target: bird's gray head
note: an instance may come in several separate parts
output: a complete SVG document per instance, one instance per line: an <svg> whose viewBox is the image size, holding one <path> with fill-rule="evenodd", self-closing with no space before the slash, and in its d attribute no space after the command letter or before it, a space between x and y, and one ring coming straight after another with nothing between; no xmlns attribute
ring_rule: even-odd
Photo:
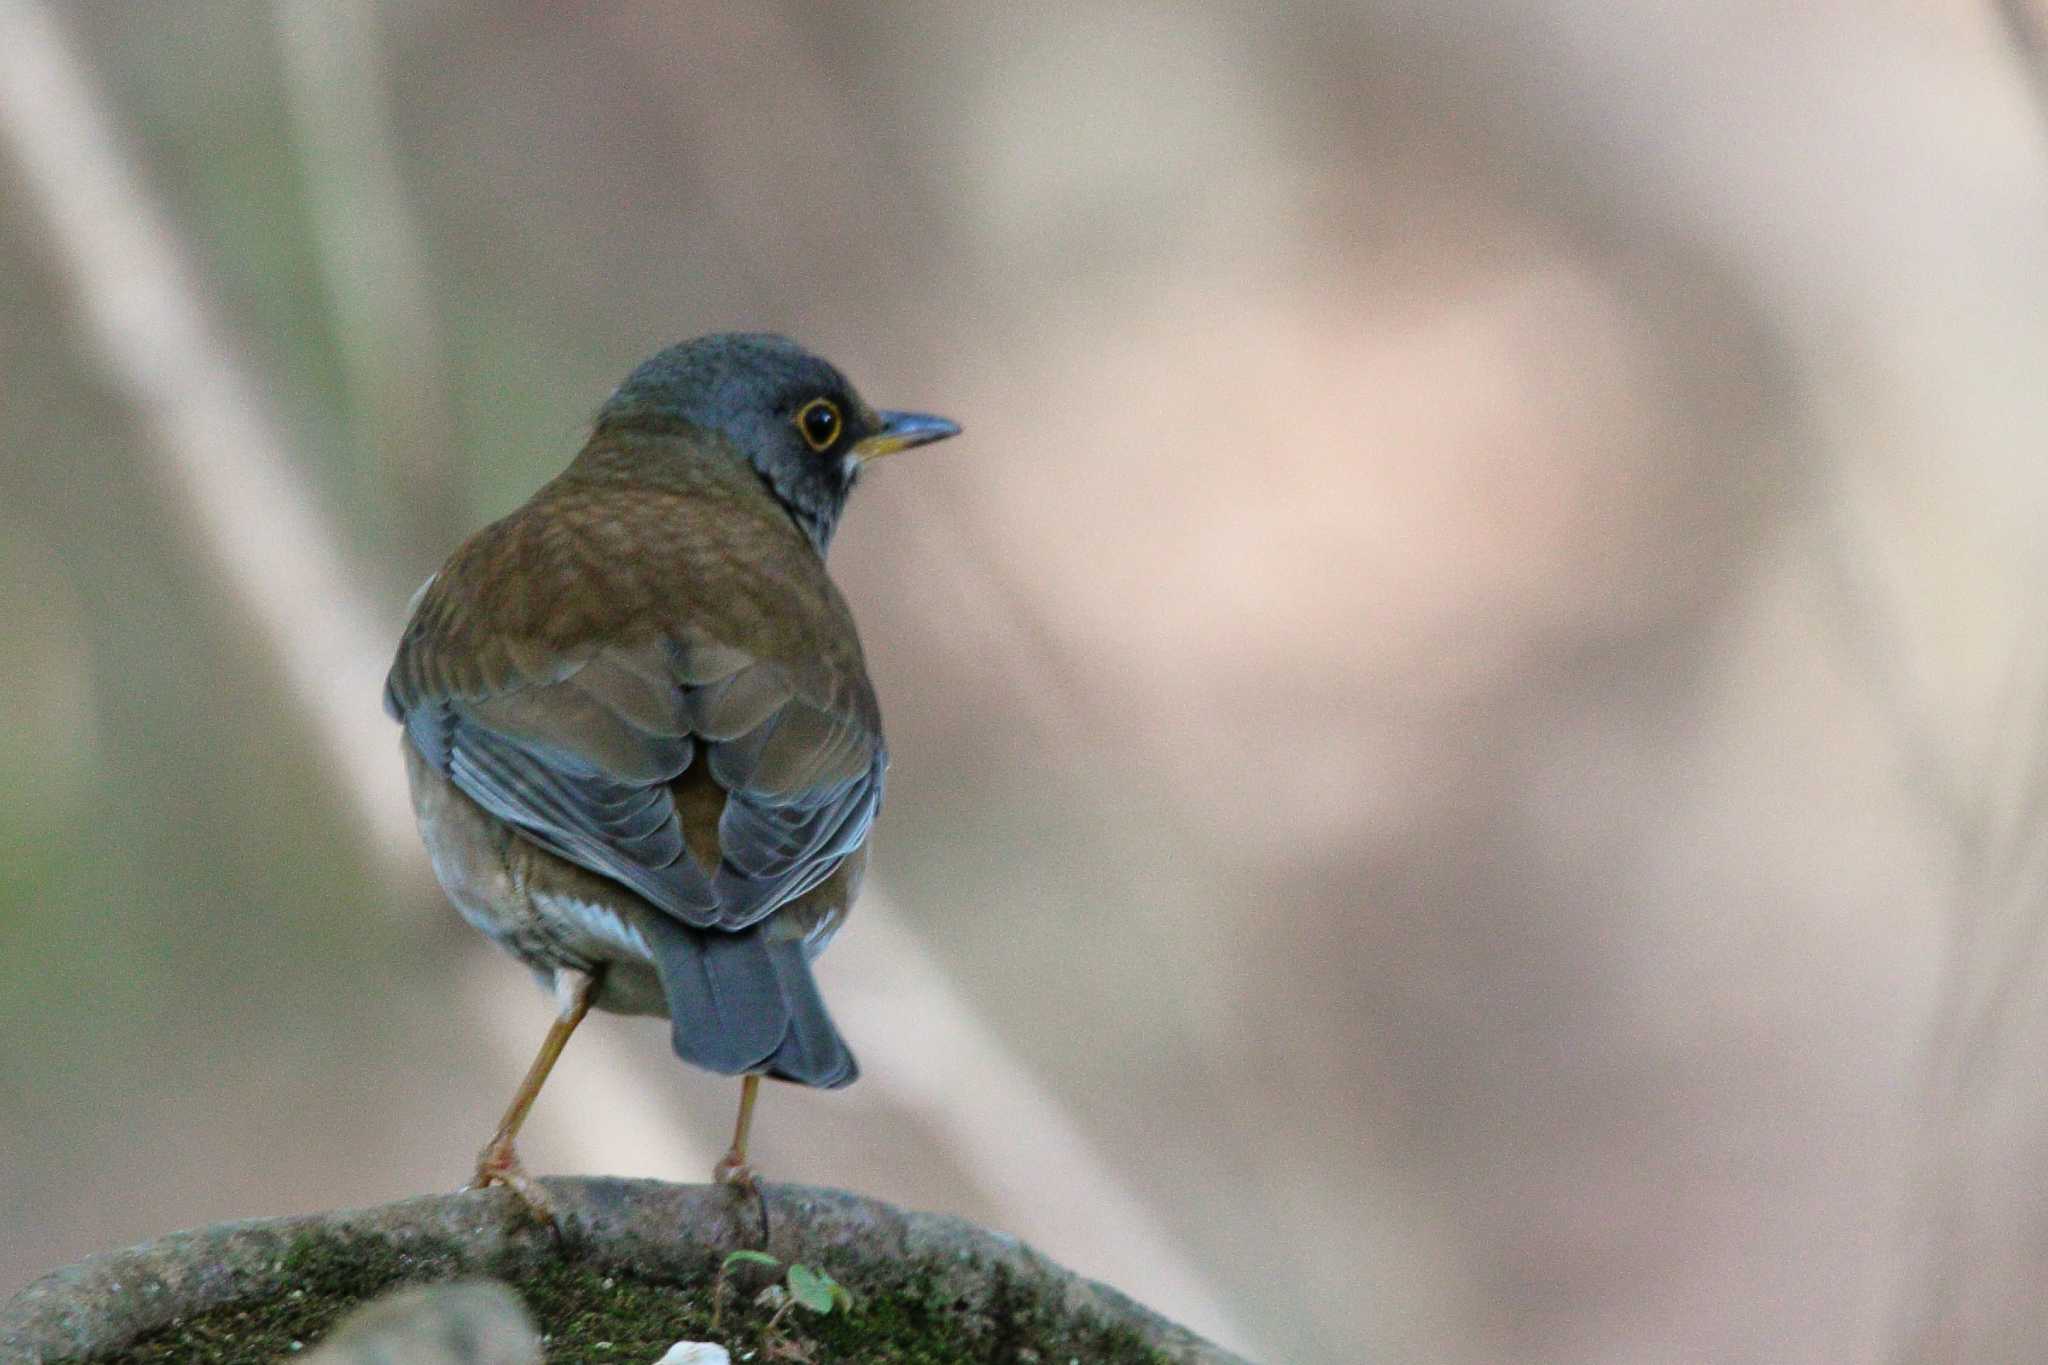
<svg viewBox="0 0 2048 1365"><path fill-rule="evenodd" d="M784 337L760 333L725 333L705 336L670 347L638 366L599 411L599 426L646 415L677 419L726 440L745 458L822 553L827 546L848 496L867 460L957 434L959 426L941 417L871 409L835 367Z"/></svg>

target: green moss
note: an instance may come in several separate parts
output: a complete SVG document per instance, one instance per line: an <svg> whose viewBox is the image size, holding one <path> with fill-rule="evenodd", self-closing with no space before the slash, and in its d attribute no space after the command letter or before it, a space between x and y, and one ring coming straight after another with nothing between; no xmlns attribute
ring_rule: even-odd
<svg viewBox="0 0 2048 1365"><path fill-rule="evenodd" d="M806 1350L798 1359L871 1365L959 1365L963 1362L1086 1362L1090 1365L1155 1365L1164 1360L1127 1328L1067 1320L997 1266L971 1297L943 1287L961 1284L961 1266L892 1266L884 1283L866 1275L839 1276L858 1297L857 1311L820 1317L798 1309L784 1316L776 1335ZM735 1360L767 1358L769 1311L752 1303L753 1295L775 1276L754 1267L735 1272L719 1330L711 1329L716 1262L708 1256L696 1275L676 1280L619 1271L568 1248L546 1258L494 1268L521 1293L546 1338L549 1360L649 1365L679 1339L718 1340L731 1347ZM279 1260L278 1283L293 1287L282 1296L223 1308L174 1323L119 1352L93 1358L100 1365L270 1365L314 1344L352 1307L396 1285L452 1279L467 1272L456 1245L428 1240L307 1239L294 1243Z"/></svg>
<svg viewBox="0 0 2048 1365"><path fill-rule="evenodd" d="M194 1365L232 1365L236 1362L273 1362L320 1338L347 1309L395 1285L455 1278L463 1263L456 1245L431 1239L338 1241L303 1235L290 1244L278 1261L276 1282L292 1287L279 1297L228 1306L183 1320L147 1336L126 1350L93 1358L109 1362L190 1362Z"/></svg>

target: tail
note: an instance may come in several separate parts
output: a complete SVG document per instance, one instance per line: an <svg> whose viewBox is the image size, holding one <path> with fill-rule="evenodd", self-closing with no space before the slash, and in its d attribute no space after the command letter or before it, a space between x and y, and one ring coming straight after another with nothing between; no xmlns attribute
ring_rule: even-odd
<svg viewBox="0 0 2048 1365"><path fill-rule="evenodd" d="M684 1061L727 1076L755 1072L818 1088L837 1088L852 1083L859 1075L858 1064L833 1023L816 986L800 940L770 940L765 924L739 932L694 929L666 920L654 932L655 964L669 1005L674 1050Z"/></svg>

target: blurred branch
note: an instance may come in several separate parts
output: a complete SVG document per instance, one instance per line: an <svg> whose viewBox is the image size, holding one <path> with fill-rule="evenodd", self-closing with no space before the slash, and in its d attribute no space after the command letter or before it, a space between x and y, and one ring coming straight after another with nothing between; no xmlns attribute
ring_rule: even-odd
<svg viewBox="0 0 2048 1365"><path fill-rule="evenodd" d="M395 732L380 708L383 661L390 642L287 454L287 444L259 400L259 389L210 318L179 257L167 220L124 155L82 68L48 10L34 0L0 0L0 132L49 228L48 247L74 291L94 359L146 428L176 507L244 612L257 626L326 753L337 782L389 871L423 864L401 772ZM531 1038L487 1026L480 1031L521 1066ZM620 1074L597 1082L607 1094L631 1094L638 1079ZM582 1065L607 1072L618 1067L595 1049ZM693 1153L686 1144L667 1154L675 1166Z"/></svg>
<svg viewBox="0 0 2048 1365"><path fill-rule="evenodd" d="M350 393L359 442L371 454L369 483L410 562L421 574L431 569L465 528L466 506L447 394L445 361L416 222L409 210L393 147L373 18L361 0L276 0L276 23L321 269Z"/></svg>
<svg viewBox="0 0 2048 1365"><path fill-rule="evenodd" d="M2040 617L2015 633L2016 652L2004 676L1981 754L1966 762L1955 758L1938 732L1903 659L1905 631L1892 608L1891 595L1872 568L1877 557L1855 545L1856 532L1837 511L1824 553L1835 604L1834 621L1848 656L1864 675L1908 771L1907 790L1918 795L1932 825L1946 837L1954 871L1948 948L1927 1048L1930 1093L1957 1101L1989 1059L2017 983L2026 979L2048 925L2027 912L2030 870L2041 850L2040 826L2048 807L2048 677L2038 642L2048 638L2048 618ZM1836 510L1852 505L1852 498L1838 477L1822 500Z"/></svg>
<svg viewBox="0 0 2048 1365"><path fill-rule="evenodd" d="M857 1023L854 1032L871 1074L885 1083L891 1102L917 1116L954 1153L962 1169L1001 1214L1005 1229L1027 1237L1061 1228L1060 1254L1150 1302L1171 1306L1174 1315L1236 1349L1248 1349L1246 1334L1226 1308L1226 1301L1141 1200L1132 1194L1070 1111L1019 1062L996 1030L978 1016L891 903L870 888L862 896L857 927L834 941L834 1006ZM1086 1209L1085 1232L1077 1231L1071 1213Z"/></svg>
<svg viewBox="0 0 2048 1365"><path fill-rule="evenodd" d="M2037 978L2048 926L2034 873L2043 847L2041 820L2048 807L2048 717L2048 621L2039 612L2015 634L2015 649L1977 761L1962 764L1949 758L1903 660L1905 635L1870 553L1854 546L1855 534L1837 512L1825 552L1846 651L1866 675L1910 775L1906 788L1920 795L1932 825L1947 837L1952 868L1946 941L1923 1055L1920 1180L1909 1192L1908 1238L1921 1246L1910 1256L1890 1356L1901 1362L1944 1357L1968 1268L1967 1213L1975 1160L1977 1103L1995 1077L2004 1048L2015 1036L2021 988ZM1838 481L1825 500L1839 510L1853 501Z"/></svg>
<svg viewBox="0 0 2048 1365"><path fill-rule="evenodd" d="M206 313L165 218L120 147L78 62L47 8L34 0L0 0L0 135L48 229L46 246L73 291L92 358L153 439L147 447L175 495L175 507L265 641L371 834L388 859L415 843L392 733L379 708L383 643L358 584L328 534L313 499L282 455L286 443L261 402L260 391Z"/></svg>
<svg viewBox="0 0 2048 1365"><path fill-rule="evenodd" d="M2038 7L2039 0L1995 0L2002 26L2012 46L2044 124L2048 126L2048 24Z"/></svg>
<svg viewBox="0 0 2048 1365"><path fill-rule="evenodd" d="M212 322L178 257L169 226L122 152L77 61L47 9L35 0L0 0L0 128L49 227L49 244L76 293L97 362L146 423L184 514L244 609L259 626L330 755L338 780L389 864L417 863L420 854L399 769L396 735L378 707L389 640L286 453L283 435L262 412L257 388ZM945 1134L963 1169L983 1182L1005 1225L1031 1227L1049 1198L1088 1207L1097 1233L1096 1256L1145 1269L1126 1282L1207 1331L1239 1339L1217 1294L1043 1086L950 986L943 969L884 899L869 891L858 931L844 937L836 955L885 989L854 994L844 1014L870 1060L869 1081L901 1108L926 1117ZM613 1095L653 1089L643 1077L619 1076L604 1086ZM578 1065L606 1068L608 1055L593 1048ZM678 1166L688 1149L676 1149L662 1163Z"/></svg>
<svg viewBox="0 0 2048 1365"><path fill-rule="evenodd" d="M2016 656L2008 671L2005 695L1987 742L1978 842L1984 867L1979 877L1986 903L1982 914L2005 928L1994 941L2005 949L1995 955L1981 1003L1968 1030L1956 1039L1959 1096L1967 1097L1989 1080L2006 1045L2014 1039L2022 990L2038 978L2044 944L2048 944L2048 913L2044 913L2038 864L2043 850L2043 818L2048 808L2048 668L2043 667L2048 618L2036 611L2017 634Z"/></svg>

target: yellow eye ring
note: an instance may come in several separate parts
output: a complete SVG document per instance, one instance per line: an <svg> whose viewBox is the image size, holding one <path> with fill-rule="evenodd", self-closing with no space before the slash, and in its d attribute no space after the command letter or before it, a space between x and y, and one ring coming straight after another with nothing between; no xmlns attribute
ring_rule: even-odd
<svg viewBox="0 0 2048 1365"><path fill-rule="evenodd" d="M840 408L829 399L817 398L804 405L795 416L794 421L809 447L820 454L830 448L840 436L843 424Z"/></svg>

